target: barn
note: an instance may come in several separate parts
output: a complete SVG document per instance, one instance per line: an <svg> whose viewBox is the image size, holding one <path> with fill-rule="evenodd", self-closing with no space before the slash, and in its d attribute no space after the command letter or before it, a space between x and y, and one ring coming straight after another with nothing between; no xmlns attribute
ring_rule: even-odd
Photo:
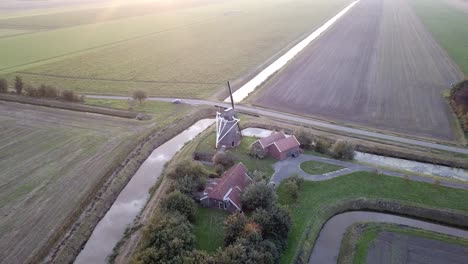
<svg viewBox="0 0 468 264"><path fill-rule="evenodd" d="M284 132L280 131L281 132L273 132L270 136L260 139L253 143L253 147L262 150L267 155L279 160L283 160L289 157L296 157L300 155L300 144L294 135L287 137Z"/></svg>

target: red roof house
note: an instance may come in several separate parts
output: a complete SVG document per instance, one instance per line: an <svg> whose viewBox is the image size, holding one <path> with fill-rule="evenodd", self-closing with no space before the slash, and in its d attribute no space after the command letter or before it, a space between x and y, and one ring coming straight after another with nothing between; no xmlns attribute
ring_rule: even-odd
<svg viewBox="0 0 468 264"><path fill-rule="evenodd" d="M300 144L294 135L288 137L281 131L279 132L273 132L270 136L260 139L253 143L259 148L263 150L266 154L271 156L279 160L283 160L289 157L297 157L300 153Z"/></svg>
<svg viewBox="0 0 468 264"><path fill-rule="evenodd" d="M225 172L223 174L220 178L212 180L207 184L200 200L201 204L206 207L218 208L232 212L237 211L241 211L241 193L252 181L248 174L248 170L242 163L238 163Z"/></svg>

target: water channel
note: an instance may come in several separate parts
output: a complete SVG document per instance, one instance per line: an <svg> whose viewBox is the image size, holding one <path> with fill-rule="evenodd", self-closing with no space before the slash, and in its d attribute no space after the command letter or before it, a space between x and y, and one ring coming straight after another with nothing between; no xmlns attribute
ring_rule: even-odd
<svg viewBox="0 0 468 264"><path fill-rule="evenodd" d="M103 219L99 222L85 246L76 259L74 263L79 264L87 264L91 263L95 264L102 263L106 263L106 258L111 254L114 247L122 237L126 228L130 225L143 208L150 196L149 191L159 178L164 168L165 163L169 161L185 144L214 123L214 119L205 119L199 121L186 130L154 150L148 158L144 162L119 195Z"/></svg>
<svg viewBox="0 0 468 264"><path fill-rule="evenodd" d="M364 222L374 222L399 224L445 234L464 238L468 238L468 231L432 223L394 215L381 213L360 211L356 211L352 212L348 212L337 215L328 220L322 229L316 241L309 260L309 264L315 263L328 264L336 264L338 259L342 239L348 227L355 223Z"/></svg>

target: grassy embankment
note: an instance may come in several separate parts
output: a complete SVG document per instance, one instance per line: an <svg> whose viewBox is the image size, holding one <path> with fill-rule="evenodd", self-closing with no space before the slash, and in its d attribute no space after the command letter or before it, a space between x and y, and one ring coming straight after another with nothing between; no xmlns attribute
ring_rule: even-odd
<svg viewBox="0 0 468 264"><path fill-rule="evenodd" d="M129 90L140 89L148 90L149 95L205 98L211 96L229 80L238 79L280 53L292 43L322 24L350 2L350 0L316 1L301 0L293 3L284 0L262 1L241 0L234 3L227 1L171 10L163 13L155 13L88 24L82 24L90 22L81 21L75 26L0 39L0 73L12 83L14 76L18 74L22 75L26 83L38 85L43 83L74 90L81 93L121 94L126 96ZM25 23L32 18L25 17L10 21L14 25ZM41 18L48 25L52 20L45 16ZM64 24L70 23L62 17L57 20ZM76 14L77 20L83 20L82 15Z"/></svg>
<svg viewBox="0 0 468 264"><path fill-rule="evenodd" d="M344 167L336 165L330 164L314 161L307 161L300 164L301 169L305 172L312 175L316 175L323 174L339 170L344 168Z"/></svg>
<svg viewBox="0 0 468 264"><path fill-rule="evenodd" d="M349 227L343 239L340 251L339 263L366 263L367 252L374 241L376 241L377 237L380 232L389 232L396 233L440 241L451 244L460 245L468 248L468 240L461 238L448 235L402 225L383 223L357 223Z"/></svg>
<svg viewBox="0 0 468 264"><path fill-rule="evenodd" d="M375 174L370 172L357 172L346 176L320 182L305 182L299 194L298 200L295 204L285 191L284 184L278 187L279 202L291 207L293 223L288 242L288 246L282 257L282 263L293 263L296 254L309 255L316 237L328 217L327 210L346 201L357 198L374 199L382 199L396 201L402 204L416 205L425 207L456 210L468 213L468 204L464 201L468 200L468 191L466 190L448 188L426 183L409 181L404 179Z"/></svg>
<svg viewBox="0 0 468 264"><path fill-rule="evenodd" d="M458 65L463 73L468 77L468 45L465 44L468 43L468 15L462 11L448 5L445 1L439 0L412 0L411 3L416 13L431 32L440 45L447 51L450 56Z"/></svg>

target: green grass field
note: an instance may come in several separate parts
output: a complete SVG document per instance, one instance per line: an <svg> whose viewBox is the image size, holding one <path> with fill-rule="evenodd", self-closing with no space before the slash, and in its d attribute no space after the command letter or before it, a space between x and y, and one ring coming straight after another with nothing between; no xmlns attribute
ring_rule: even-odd
<svg viewBox="0 0 468 264"><path fill-rule="evenodd" d="M305 172L312 175L316 175L323 174L339 170L345 168L337 165L330 164L314 161L307 161L300 164L301 169Z"/></svg>
<svg viewBox="0 0 468 264"><path fill-rule="evenodd" d="M468 248L468 240L443 234L432 232L426 230L413 228L411 227L394 224L382 223L364 223L362 224L358 224L361 231L358 237L352 239L357 239L356 248L352 262L356 264L362 263L366 263L366 259L368 250L371 245L376 239L379 232L384 232L384 231L403 234L413 236L446 242L446 243L460 245ZM346 238L346 233L344 238Z"/></svg>
<svg viewBox="0 0 468 264"><path fill-rule="evenodd" d="M206 208L198 207L194 225L195 229L196 244L196 248L200 250L205 250L208 252L215 252L218 248L223 247L224 232L223 228L225 220L229 214L225 211L217 209L210 208Z"/></svg>
<svg viewBox="0 0 468 264"><path fill-rule="evenodd" d="M26 82L36 85L44 83L75 90L79 92L109 94L128 94L128 91L139 88L147 90L150 95L207 98L223 87L225 81L238 79L255 69L290 45L312 31L343 8L351 0L315 1L302 0L293 2L285 0L257 1L240 0L235 2L225 1L187 8L176 9L158 14L150 14L64 28L15 37L0 39L0 73L12 81L16 74L22 75Z"/></svg>
<svg viewBox="0 0 468 264"><path fill-rule="evenodd" d="M238 162L242 162L249 170L251 172L258 170L264 172L270 178L274 172L273 165L276 161L272 158L256 159L249 155L250 145L258 139L251 137L243 137L240 145L238 148L226 151L229 153L232 153L237 159ZM209 153L216 153L215 144L216 140L214 131L203 138L202 138L196 148L196 152Z"/></svg>
<svg viewBox="0 0 468 264"><path fill-rule="evenodd" d="M450 56L458 65L464 74L468 76L468 14L449 5L443 0L412 0L410 1L416 13L431 32L440 45L447 51Z"/></svg>
<svg viewBox="0 0 468 264"><path fill-rule="evenodd" d="M297 203L291 204L290 194L286 193L283 183L278 188L279 200L281 204L289 205L292 211L292 218L293 222L291 231L288 240L288 246L283 254L281 263L292 263L295 255L299 249L300 245L305 237L304 232L308 230L307 246L304 253L309 254L314 241L326 219L325 213L328 207L338 204L343 201L356 198L383 199L389 199L398 201L402 203L419 205L428 207L459 210L468 213L468 192L465 190L448 188L426 183L407 181L403 179L376 174L368 172L357 172L346 176L320 182L310 182L306 181L301 189Z"/></svg>

